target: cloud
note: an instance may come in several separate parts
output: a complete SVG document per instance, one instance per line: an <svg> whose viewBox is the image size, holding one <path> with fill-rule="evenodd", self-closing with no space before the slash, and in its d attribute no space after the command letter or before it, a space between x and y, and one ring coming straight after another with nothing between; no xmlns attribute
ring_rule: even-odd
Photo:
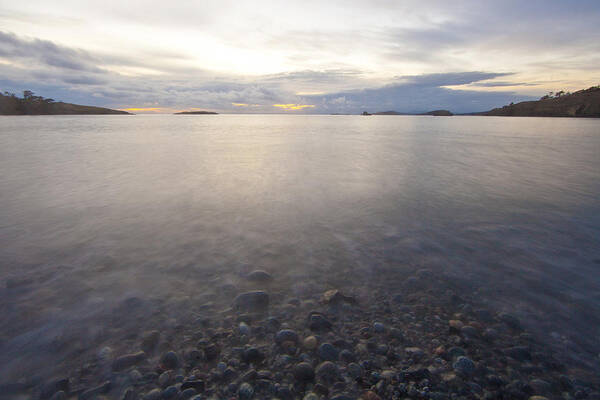
<svg viewBox="0 0 600 400"><path fill-rule="evenodd" d="M102 73L104 71L97 67L99 60L95 58L85 51L73 49L58 45L48 40L36 39L27 40L19 37L14 34L0 31L0 57L12 60L23 60L27 62L34 61L46 66L80 72L84 72Z"/></svg>
<svg viewBox="0 0 600 400"><path fill-rule="evenodd" d="M472 90L459 90L446 88L445 86L468 85L479 81L512 75L508 73L496 73L475 71L443 74L429 74L397 77L398 83L392 84L377 88L370 88L354 91L336 93L320 96L306 96L309 101L317 105L321 111L330 112L358 113L362 111L383 111L392 110L402 112L409 112L420 113L438 109L447 109L453 112L462 113L487 110L513 101L530 100L530 96L520 95L514 92L484 92Z"/></svg>

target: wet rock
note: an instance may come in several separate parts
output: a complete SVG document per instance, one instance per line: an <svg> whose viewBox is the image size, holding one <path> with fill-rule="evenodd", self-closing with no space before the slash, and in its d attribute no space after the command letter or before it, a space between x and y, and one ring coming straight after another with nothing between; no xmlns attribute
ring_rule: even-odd
<svg viewBox="0 0 600 400"><path fill-rule="evenodd" d="M425 356L425 352L420 348L416 347L408 347L404 349L406 350L405 351L409 357L410 357L417 361L421 359Z"/></svg>
<svg viewBox="0 0 600 400"><path fill-rule="evenodd" d="M147 333L143 336L141 344L141 348L144 352L148 353L152 353L155 349L160 339L160 335L159 331L155 330Z"/></svg>
<svg viewBox="0 0 600 400"><path fill-rule="evenodd" d="M463 375L468 376L472 375L475 371L475 365L472 360L464 356L459 356L453 364L453 369L457 372Z"/></svg>
<svg viewBox="0 0 600 400"><path fill-rule="evenodd" d="M176 399L179 395L179 391L177 387L175 386L170 386L168 387L162 391L161 396L163 399L167 400L172 399Z"/></svg>
<svg viewBox="0 0 600 400"><path fill-rule="evenodd" d="M179 367L180 363L178 355L173 351L170 351L165 353L161 356L160 363L163 368L169 370L175 369Z"/></svg>
<svg viewBox="0 0 600 400"><path fill-rule="evenodd" d="M262 361L265 357L264 355L258 348L254 347L250 347L246 349L245 349L243 353L242 354L242 360L247 363L257 363Z"/></svg>
<svg viewBox="0 0 600 400"><path fill-rule="evenodd" d="M195 389L191 388L189 388L184 390L183 390L180 395L180 400L186 400L192 397L197 393Z"/></svg>
<svg viewBox="0 0 600 400"><path fill-rule="evenodd" d="M308 325L310 330L319 332L328 331L332 329L332 323L323 315L319 313L312 312L309 316L309 320Z"/></svg>
<svg viewBox="0 0 600 400"><path fill-rule="evenodd" d="M340 352L339 357L341 360L347 363L355 362L356 361L356 357L354 353L348 350L345 349Z"/></svg>
<svg viewBox="0 0 600 400"><path fill-rule="evenodd" d="M356 299L351 296L347 296L343 294L337 289L332 289L334 290L329 290L323 293L321 300L321 303L325 304L334 305L339 305L345 303L353 305L357 303Z"/></svg>
<svg viewBox="0 0 600 400"><path fill-rule="evenodd" d="M354 379L357 379L363 376L363 369L359 364L355 363L351 363L347 366L347 370L350 377Z"/></svg>
<svg viewBox="0 0 600 400"><path fill-rule="evenodd" d="M402 381L408 381L406 382L415 381L420 381L426 379L430 377L430 371L426 368L420 368L412 367L407 370L400 372L399 375Z"/></svg>
<svg viewBox="0 0 600 400"><path fill-rule="evenodd" d="M194 389L198 392L203 392L205 388L205 383L203 380L195 379L197 380L192 380L184 381L181 386L181 390L186 390L190 388Z"/></svg>
<svg viewBox="0 0 600 400"><path fill-rule="evenodd" d="M459 333L461 329L464 325L460 320L450 320L448 324L449 324L449 329L451 333Z"/></svg>
<svg viewBox="0 0 600 400"><path fill-rule="evenodd" d="M233 304L233 308L238 311L253 312L262 312L267 310L269 306L269 296L266 292L262 291L253 291L240 294L234 300Z"/></svg>
<svg viewBox="0 0 600 400"><path fill-rule="evenodd" d="M272 281L273 279L272 275L267 272L263 270L257 270L250 272L247 277L248 280L253 282L262 283L267 283Z"/></svg>
<svg viewBox="0 0 600 400"><path fill-rule="evenodd" d="M143 396L143 400L157 400L161 399L162 395L162 391L159 389L154 389L148 392Z"/></svg>
<svg viewBox="0 0 600 400"><path fill-rule="evenodd" d="M238 390L238 395L240 400L247 400L252 398L254 394L254 390L252 386L250 384L245 382L246 383L242 383L242 384Z"/></svg>
<svg viewBox="0 0 600 400"><path fill-rule="evenodd" d="M375 322L373 325L373 328L376 333L383 333L385 330L385 326L384 324L379 322Z"/></svg>
<svg viewBox="0 0 600 400"><path fill-rule="evenodd" d="M309 336L305 338L303 342L303 346L308 350L313 350L317 347L318 343L317 338L314 336Z"/></svg>
<svg viewBox="0 0 600 400"><path fill-rule="evenodd" d="M308 392L303 398L302 400L320 400L318 395L317 394L312 392Z"/></svg>
<svg viewBox="0 0 600 400"><path fill-rule="evenodd" d="M276 343L280 345L285 342L292 342L295 344L299 341L298 336L296 332L292 330L286 329L282 330L281 330L275 335L275 339Z"/></svg>
<svg viewBox="0 0 600 400"><path fill-rule="evenodd" d="M331 383L335 382L338 378L340 374L339 369L336 364L330 361L325 361L318 365L315 371L316 376L318 380L327 383Z"/></svg>
<svg viewBox="0 0 600 400"><path fill-rule="evenodd" d="M79 396L79 400L87 400L95 398L99 395L102 394L106 393L110 390L111 386L111 385L110 381L107 381L102 384L93 388L83 391Z"/></svg>
<svg viewBox="0 0 600 400"><path fill-rule="evenodd" d="M50 399L51 400L66 400L67 398L67 394L63 391L62 390L55 393L54 394ZM2 396L1 394L0 396ZM3 394L4 396L4 393Z"/></svg>
<svg viewBox="0 0 600 400"><path fill-rule="evenodd" d="M146 357L146 353L142 351L140 352L126 355L119 357L113 361L112 366L113 371L121 371L128 368L133 366L143 361Z"/></svg>
<svg viewBox="0 0 600 400"><path fill-rule="evenodd" d="M244 322L240 322L239 326L238 327L239 334L242 335L249 336L250 334L250 327Z"/></svg>
<svg viewBox="0 0 600 400"><path fill-rule="evenodd" d="M524 346L513 346L515 347L508 348L504 350L504 353L508 356L518 361L530 361L532 357L528 347Z"/></svg>
<svg viewBox="0 0 600 400"><path fill-rule="evenodd" d="M550 393L551 389L551 384L541 379L533 379L533 380L529 382L529 384L533 389L535 394L539 394L541 395Z"/></svg>
<svg viewBox="0 0 600 400"><path fill-rule="evenodd" d="M137 398L137 393L131 388L127 388L123 393L122 397L121 395L121 400L136 400Z"/></svg>
<svg viewBox="0 0 600 400"><path fill-rule="evenodd" d="M66 378L62 378L60 379L56 379L48 382L42 386L40 394L40 399L48 399L58 391L62 391L69 394L70 385L70 381Z"/></svg>
<svg viewBox="0 0 600 400"><path fill-rule="evenodd" d="M470 338L474 338L479 336L477 329L469 325L464 325L460 330L460 334L464 337Z"/></svg>
<svg viewBox="0 0 600 400"><path fill-rule="evenodd" d="M465 350L460 347L452 347L446 352L447 358L447 359L452 360L460 356L464 356L466 354L465 351Z"/></svg>
<svg viewBox="0 0 600 400"><path fill-rule="evenodd" d="M339 355L338 351L332 344L328 343L324 343L319 346L318 350L318 354L321 359L327 361L337 361Z"/></svg>
<svg viewBox="0 0 600 400"><path fill-rule="evenodd" d="M511 328L516 329L521 329L521 325L519 319L516 317L510 314L503 312L498 314L498 318L508 326Z"/></svg>
<svg viewBox="0 0 600 400"><path fill-rule="evenodd" d="M315 372L313 366L306 362L302 362L297 364L294 368L294 376L298 381L302 382L306 382L313 381L315 377Z"/></svg>

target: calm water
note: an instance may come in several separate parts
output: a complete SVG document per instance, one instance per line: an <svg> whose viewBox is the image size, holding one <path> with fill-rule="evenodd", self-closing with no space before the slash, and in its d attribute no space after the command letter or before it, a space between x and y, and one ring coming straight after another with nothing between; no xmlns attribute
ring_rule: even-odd
<svg viewBox="0 0 600 400"><path fill-rule="evenodd" d="M252 116L72 116L0 118L0 274L6 285L0 285L0 374L14 374L35 362L56 363L56 350L49 359L42 356L76 336L83 347L101 345L109 336L98 319L131 297L180 309L209 292L208 284L222 274L235 283L236 276L256 266L297 279L327 279L343 266L356 272L343 278L360 284L371 274L408 264L456 277L474 288L483 303L519 315L530 329L589 365L598 362L600 350L600 120L576 119L468 117Z"/></svg>

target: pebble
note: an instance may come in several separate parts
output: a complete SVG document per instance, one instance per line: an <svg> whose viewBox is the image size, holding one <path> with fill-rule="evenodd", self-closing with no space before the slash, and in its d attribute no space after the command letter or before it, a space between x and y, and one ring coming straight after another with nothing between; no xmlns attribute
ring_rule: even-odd
<svg viewBox="0 0 600 400"><path fill-rule="evenodd" d="M129 354L119 357L113 361L112 367L113 371L120 371L126 369L135 365L139 363L144 360L146 356L145 352L142 351L137 353Z"/></svg>
<svg viewBox="0 0 600 400"><path fill-rule="evenodd" d="M161 357L160 362L161 366L166 369L176 369L180 364L178 355L173 351L171 351L164 353Z"/></svg>
<svg viewBox="0 0 600 400"><path fill-rule="evenodd" d="M453 364L453 369L457 372L463 375L468 376L472 375L474 373L475 369L475 365L472 360L464 356L459 356Z"/></svg>
<svg viewBox="0 0 600 400"><path fill-rule="evenodd" d="M424 357L425 353L421 348L415 347L407 347L406 349L405 347L405 352L412 358L416 360L419 360Z"/></svg>
<svg viewBox="0 0 600 400"><path fill-rule="evenodd" d="M250 327L244 322L240 322L238 328L240 335L250 336Z"/></svg>
<svg viewBox="0 0 600 400"><path fill-rule="evenodd" d="M336 364L330 361L325 361L320 364L316 368L315 372L317 379L326 383L333 383L339 376L339 369Z"/></svg>
<svg viewBox="0 0 600 400"><path fill-rule="evenodd" d="M313 331L329 331L332 327L332 323L324 316L318 313L311 313L309 316L309 329Z"/></svg>
<svg viewBox="0 0 600 400"><path fill-rule="evenodd" d="M303 344L304 348L308 349L309 350L313 350L317 347L318 343L318 341L316 337L314 336L309 336L304 339Z"/></svg>
<svg viewBox="0 0 600 400"><path fill-rule="evenodd" d="M375 322L373 325L373 328L376 333L383 333L385 330L385 326L384 324L379 322Z"/></svg>
<svg viewBox="0 0 600 400"><path fill-rule="evenodd" d="M354 353L346 349L345 349L340 352L339 357L341 360L347 363L355 362L356 361L356 357Z"/></svg>
<svg viewBox="0 0 600 400"><path fill-rule="evenodd" d="M189 388L184 390L183 390L180 395L180 400L186 400L192 397L197 393L195 389L191 388Z"/></svg>
<svg viewBox="0 0 600 400"><path fill-rule="evenodd" d="M242 293L235 298L233 302L233 308L238 311L257 312L261 312L266 310L269 306L269 296L266 292L262 291L252 291L250 292Z"/></svg>
<svg viewBox="0 0 600 400"><path fill-rule="evenodd" d="M363 369L359 364L355 363L350 363L347 367L348 374L354 379L360 378L363 374Z"/></svg>
<svg viewBox="0 0 600 400"><path fill-rule="evenodd" d="M144 352L151 353L153 352L157 345L160 339L160 332L156 330L154 330L144 334L141 344L141 348Z"/></svg>
<svg viewBox="0 0 600 400"><path fill-rule="evenodd" d="M179 393L178 387L174 386L170 386L168 387L162 391L161 395L163 399L173 399L177 397L178 397Z"/></svg>
<svg viewBox="0 0 600 400"><path fill-rule="evenodd" d="M242 354L242 360L247 363L256 363L262 361L265 357L264 355L258 348L254 347L250 347L246 349L245 349L243 353Z"/></svg>
<svg viewBox="0 0 600 400"><path fill-rule="evenodd" d="M321 359L327 361L337 361L339 356L338 350L331 344L329 343L324 343L319 346L318 350L318 354Z"/></svg>
<svg viewBox="0 0 600 400"><path fill-rule="evenodd" d="M248 274L247 278L249 281L256 282L264 283L272 281L273 279L272 275L267 272L263 270L255 270Z"/></svg>
<svg viewBox="0 0 600 400"><path fill-rule="evenodd" d="M241 400L251 399L254 393L254 388L248 383L246 382L241 384L238 391L238 395Z"/></svg>
<svg viewBox="0 0 600 400"><path fill-rule="evenodd" d="M306 382L313 381L315 377L315 372L313 366L306 362L302 362L297 364L294 368L294 375L297 380L301 382Z"/></svg>
<svg viewBox="0 0 600 400"><path fill-rule="evenodd" d="M143 400L156 400L161 399L162 395L162 393L160 389L154 389L148 392L143 396Z"/></svg>
<svg viewBox="0 0 600 400"><path fill-rule="evenodd" d="M284 342L292 342L295 344L299 341L298 336L296 332L292 330L286 329L282 330L281 330L276 334L275 339L276 343L280 345Z"/></svg>

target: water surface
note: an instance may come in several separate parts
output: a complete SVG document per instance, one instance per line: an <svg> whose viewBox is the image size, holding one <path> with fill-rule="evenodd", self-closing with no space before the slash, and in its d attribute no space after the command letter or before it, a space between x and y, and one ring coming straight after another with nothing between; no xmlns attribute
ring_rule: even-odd
<svg viewBox="0 0 600 400"><path fill-rule="evenodd" d="M290 287L306 278L329 280L344 270L343 279L361 284L375 273L405 273L406 265L456 277L493 308L519 314L528 328L569 356L597 369L600 349L600 121L592 119L513 118L490 117L211 115L207 116L83 116L5 117L0 119L0 274L5 283L0 289L0 375L13 377L37 364L52 369L57 361L116 340L106 323L133 299L144 302L144 312L163 318L181 319L189 305L211 301L215 281L236 283L247 271L259 267L290 278ZM75 342L80 348L66 352Z"/></svg>

